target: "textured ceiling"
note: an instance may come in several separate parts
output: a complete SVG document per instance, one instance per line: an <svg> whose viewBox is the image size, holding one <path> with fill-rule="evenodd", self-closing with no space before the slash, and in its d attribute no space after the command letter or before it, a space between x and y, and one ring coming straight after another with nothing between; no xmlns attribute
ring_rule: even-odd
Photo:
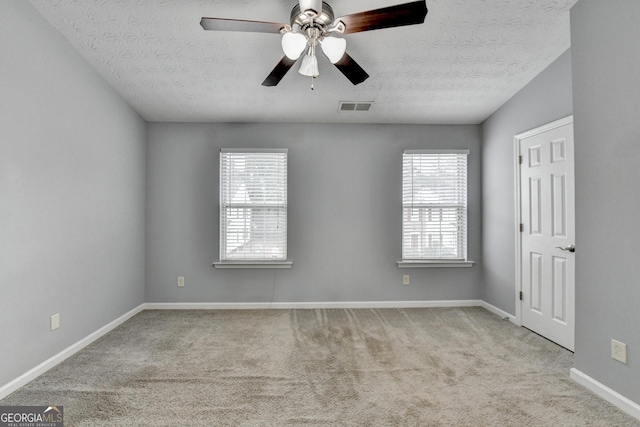
<svg viewBox="0 0 640 427"><path fill-rule="evenodd" d="M371 76L363 83L354 87L324 56L319 55L320 76L315 80L315 91L310 90L311 79L298 74L296 64L276 87L262 87L262 82L282 56L279 35L271 34L205 31L198 25L202 16L269 21L287 23L295 0L29 0L147 121L259 122L432 123L480 123L498 108L570 46L569 9L579 0L427 0L428 13L425 24L346 35L349 53ZM329 0L337 16L403 3L410 0ZM338 112L338 101L374 101L370 112Z"/></svg>

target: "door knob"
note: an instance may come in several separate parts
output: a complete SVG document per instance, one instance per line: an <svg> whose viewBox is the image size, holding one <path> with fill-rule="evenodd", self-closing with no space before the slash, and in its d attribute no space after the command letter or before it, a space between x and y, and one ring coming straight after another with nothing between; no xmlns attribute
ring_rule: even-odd
<svg viewBox="0 0 640 427"><path fill-rule="evenodd" d="M555 247L558 249L565 251L571 252L571 253L575 252L575 246L573 245L568 245L570 246L562 247Z"/></svg>

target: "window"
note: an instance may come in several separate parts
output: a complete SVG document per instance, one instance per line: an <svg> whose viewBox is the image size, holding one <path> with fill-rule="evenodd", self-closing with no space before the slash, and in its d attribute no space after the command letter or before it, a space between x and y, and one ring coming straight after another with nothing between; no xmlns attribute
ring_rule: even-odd
<svg viewBox="0 0 640 427"><path fill-rule="evenodd" d="M402 204L403 211L402 230L402 261L466 261L467 219L467 164L468 150L408 150L403 153Z"/></svg>
<svg viewBox="0 0 640 427"><path fill-rule="evenodd" d="M220 155L220 263L215 263L216 268L225 262L240 262L269 263L286 262L287 258L287 150L222 149Z"/></svg>

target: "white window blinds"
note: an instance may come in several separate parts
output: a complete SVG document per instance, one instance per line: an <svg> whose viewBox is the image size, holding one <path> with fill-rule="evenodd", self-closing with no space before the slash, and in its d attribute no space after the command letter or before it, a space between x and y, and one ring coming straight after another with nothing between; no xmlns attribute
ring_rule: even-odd
<svg viewBox="0 0 640 427"><path fill-rule="evenodd" d="M287 259L287 150L242 150L222 149L220 155L220 261L249 260L247 261L281 261Z"/></svg>
<svg viewBox="0 0 640 427"><path fill-rule="evenodd" d="M466 260L467 220L467 164L468 150L408 150L403 153L403 184L402 203L403 207L402 246L402 260Z"/></svg>

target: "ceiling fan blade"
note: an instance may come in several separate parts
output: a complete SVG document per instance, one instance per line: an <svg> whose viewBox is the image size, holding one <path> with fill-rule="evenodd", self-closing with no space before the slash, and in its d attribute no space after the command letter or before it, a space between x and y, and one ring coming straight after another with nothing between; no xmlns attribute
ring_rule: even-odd
<svg viewBox="0 0 640 427"><path fill-rule="evenodd" d="M264 86L276 86L286 74L289 70L297 61L290 59L285 55L267 77L262 84Z"/></svg>
<svg viewBox="0 0 640 427"><path fill-rule="evenodd" d="M366 80L370 76L352 59L348 53L345 53L341 59L334 64L354 85L361 83Z"/></svg>
<svg viewBox="0 0 640 427"><path fill-rule="evenodd" d="M204 30L225 31L232 31L255 32L280 34L282 28L289 26L286 24L269 22L245 20L203 17L200 23Z"/></svg>
<svg viewBox="0 0 640 427"><path fill-rule="evenodd" d="M343 34L349 34L366 31L394 27L424 23L425 18L428 11L425 0L422 0L353 14L341 17L337 19L345 24L346 28Z"/></svg>

